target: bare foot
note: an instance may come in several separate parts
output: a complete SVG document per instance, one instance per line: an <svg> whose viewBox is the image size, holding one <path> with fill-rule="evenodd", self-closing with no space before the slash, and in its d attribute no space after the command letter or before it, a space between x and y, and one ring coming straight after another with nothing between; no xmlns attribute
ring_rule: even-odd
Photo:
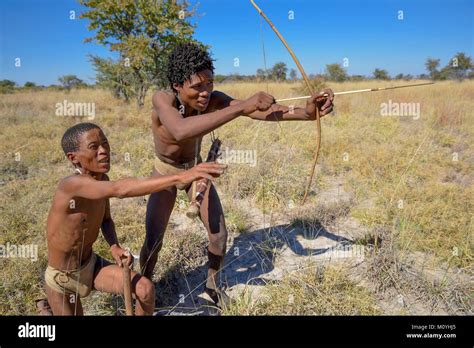
<svg viewBox="0 0 474 348"><path fill-rule="evenodd" d="M39 315L44 316L53 316L53 313L51 308L47 300L48 299L39 299L37 300L36 301L36 306L39 312Z"/></svg>

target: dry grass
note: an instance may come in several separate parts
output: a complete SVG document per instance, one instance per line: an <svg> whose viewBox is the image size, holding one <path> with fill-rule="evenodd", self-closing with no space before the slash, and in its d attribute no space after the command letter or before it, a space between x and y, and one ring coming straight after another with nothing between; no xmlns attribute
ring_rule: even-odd
<svg viewBox="0 0 474 348"><path fill-rule="evenodd" d="M474 128L472 113L474 106L474 81L437 83L433 86L340 97L336 99L336 116L323 118L323 136L319 168L309 203L317 202L321 183L329 181L336 175L344 177L347 190L354 194L353 205L344 208L344 214L350 214L366 225L369 230L386 227L397 253L425 252L433 256L435 262L468 271L472 266L472 230L474 154L472 143ZM19 93L0 96L0 116L5 128L0 135L0 243L35 244L39 245L39 261L33 263L26 260L1 259L0 314L34 314L34 298L41 294L41 276L46 264L45 223L49 207L57 182L71 171L60 149L60 137L68 126L86 119L55 116L55 104L64 100L96 103L96 118L92 121L103 127L113 151L112 179L128 176L145 176L150 173L153 155L150 127L150 94L143 110L137 111L133 104L127 105L112 98L108 92L100 90L77 90L68 94L58 91ZM256 150L258 158L256 167L240 164L231 165L226 175L218 183L231 230L237 233L249 228L245 210L233 204L236 199L255 204L264 211L282 211L292 202L300 202L314 149L315 128L313 123L298 122L274 123L258 122L242 117L218 130L224 148ZM143 241L145 204L142 198L111 201L120 240L137 253ZM422 116L417 121L407 117L380 117L380 105L390 99L394 102L420 102ZM157 277L184 260L175 258L180 238L170 232L162 254L163 269L157 270ZM236 98L244 99L258 90L268 90L264 83L234 83L216 87ZM291 83L269 83L269 91L277 98L297 95L299 85ZM388 84L374 81L330 85L336 92ZM247 311L251 313L287 313L287 307L278 308L278 300L273 307L267 304ZM190 258L196 257L193 246L197 248L206 241L190 239L181 242ZM326 313L375 313L367 309L348 307ZM100 238L95 250L110 259L105 242ZM310 290L293 279L287 279L285 285L301 286L301 295ZM109 300L95 312L111 313ZM322 307L317 307L301 313L324 313ZM269 286L269 294L276 290L282 284ZM305 278L313 287L316 279ZM129 153L131 161L125 161L125 153ZM370 207L363 205L367 200L372 202ZM203 149L210 143L206 137ZM20 161L15 161L15 154L20 155ZM341 287L341 294L349 288ZM458 161L452 161L455 153Z"/></svg>
<svg viewBox="0 0 474 348"><path fill-rule="evenodd" d="M280 281L267 284L257 301L252 301L249 292L244 292L222 313L226 315L374 315L381 314L375 303L375 299L368 291L351 281L344 269L318 267L312 266L302 271L289 273Z"/></svg>
<svg viewBox="0 0 474 348"><path fill-rule="evenodd" d="M472 285L469 278L465 274L460 276L450 269L452 258L448 261L448 266L444 265L443 270L438 268L435 272L425 270L426 262L418 257L404 253L404 249L398 249L395 243L396 234L388 234L387 238L379 243L377 248L372 249L372 257L368 258L367 278L372 280L377 294L384 293L388 290L394 290L408 307L416 303L422 303L424 308L431 313L441 310L446 313L459 315L472 313Z"/></svg>

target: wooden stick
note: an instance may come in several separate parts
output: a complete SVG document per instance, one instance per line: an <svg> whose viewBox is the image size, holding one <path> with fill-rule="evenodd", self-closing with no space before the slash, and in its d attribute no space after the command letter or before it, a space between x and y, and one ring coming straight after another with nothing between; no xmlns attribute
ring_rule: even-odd
<svg viewBox="0 0 474 348"><path fill-rule="evenodd" d="M371 92L385 90L401 88L411 87L434 84L434 82L429 82L427 83L423 83L407 85L388 87L373 88L356 90L347 91L339 92L335 92L334 95L340 95L351 94L367 92ZM278 99L274 101L277 103L287 101L306 99L310 98L312 96L302 96L301 97L297 97ZM327 94L322 95L327 97Z"/></svg>
<svg viewBox="0 0 474 348"><path fill-rule="evenodd" d="M204 198L205 193L210 183L210 179L201 179L201 180L193 182L192 199L191 203L186 213L187 217L193 219L199 216L200 208L202 202ZM211 139L213 139L212 144L207 157L206 162L215 162L218 158L220 154L221 141L217 137L216 139L212 134Z"/></svg>
<svg viewBox="0 0 474 348"><path fill-rule="evenodd" d="M198 207L196 202L197 188L197 182L193 180L192 184L191 193L191 202L190 206L188 210L187 216L191 218L198 216L199 211L199 207ZM199 143L198 139L196 139L195 144L195 159L194 166L197 166L198 162L199 150Z"/></svg>
<svg viewBox="0 0 474 348"><path fill-rule="evenodd" d="M123 278L124 292L124 298L125 302L126 314L128 316L133 316L132 291L131 293L131 272L129 266L125 263L127 263L127 259L123 260L122 261Z"/></svg>

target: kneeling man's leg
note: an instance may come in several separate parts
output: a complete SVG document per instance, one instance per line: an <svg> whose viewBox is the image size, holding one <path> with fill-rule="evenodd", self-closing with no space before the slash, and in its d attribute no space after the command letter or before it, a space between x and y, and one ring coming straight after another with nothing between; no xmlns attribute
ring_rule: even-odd
<svg viewBox="0 0 474 348"><path fill-rule="evenodd" d="M94 280L94 288L101 291L118 294L123 294L124 291L123 282L124 281L122 268L116 264L112 264L102 259L96 264L96 272ZM135 308L135 315L152 315L154 310L155 300L155 291L154 284L147 278L133 271L131 273L132 285L131 289L137 300Z"/></svg>

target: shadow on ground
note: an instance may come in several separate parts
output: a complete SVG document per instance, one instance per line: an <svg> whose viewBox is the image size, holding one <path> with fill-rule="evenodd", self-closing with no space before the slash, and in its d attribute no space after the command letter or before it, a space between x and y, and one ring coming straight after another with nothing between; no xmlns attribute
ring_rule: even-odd
<svg viewBox="0 0 474 348"><path fill-rule="evenodd" d="M351 240L330 232L317 220L297 220L289 224L284 224L252 231L244 231L235 237L226 254L224 266L221 272L221 280L224 287L231 288L237 285L264 285L270 281L276 281L268 274L274 270L276 257L283 251L289 249L294 257L318 257L334 250L334 247L351 244ZM211 302L202 295L207 272L207 261L204 257L202 264L198 267L185 273L176 268L180 266L169 269L156 285L157 307L161 308L156 315L218 315ZM304 241L312 241L316 243L309 243L323 245L322 247L306 247Z"/></svg>

